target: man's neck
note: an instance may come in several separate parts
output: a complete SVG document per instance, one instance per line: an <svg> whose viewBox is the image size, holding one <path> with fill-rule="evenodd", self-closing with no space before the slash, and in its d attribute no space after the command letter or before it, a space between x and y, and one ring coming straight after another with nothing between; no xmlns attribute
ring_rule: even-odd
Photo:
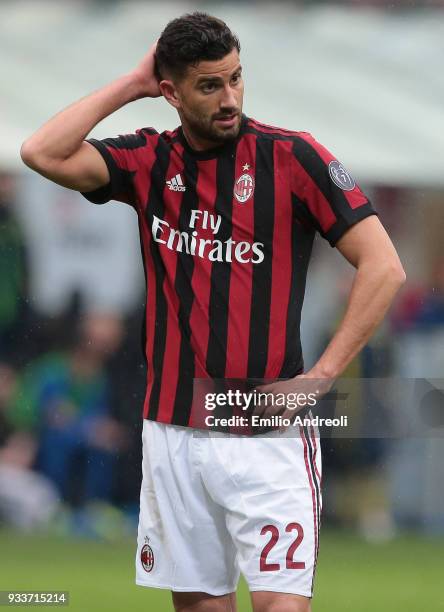
<svg viewBox="0 0 444 612"><path fill-rule="evenodd" d="M182 127L183 134L186 140L191 148L196 151L205 151L210 150L219 146L224 143L220 141L216 142L214 141L201 138L193 134L183 122Z"/></svg>

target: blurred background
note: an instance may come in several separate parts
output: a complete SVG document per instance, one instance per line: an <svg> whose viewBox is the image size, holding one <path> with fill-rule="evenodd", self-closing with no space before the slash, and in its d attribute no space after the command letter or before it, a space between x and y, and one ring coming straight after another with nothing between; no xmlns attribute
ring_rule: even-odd
<svg viewBox="0 0 444 612"><path fill-rule="evenodd" d="M199 2L0 0L0 556L0 589L71 589L71 608L86 610L119 610L130 602L133 609L170 610L168 595L133 587L133 570L141 472L141 418L146 374L140 342L145 292L136 217L130 208L118 202L96 207L74 192L60 188L27 169L19 159L20 144L54 113L134 67L169 20L185 12L204 10L223 18L240 37L246 90L244 112L266 123L310 132L343 162L371 199L400 254L408 279L380 330L344 375L353 378L444 378L444 0L368 0L269 2ZM395 610L444 609L444 597L439 587L444 565L444 405L440 402L434 435L415 439L371 438L323 440L324 472L324 515L314 611ZM306 367L310 367L323 350L342 315L354 272L321 238L316 240L303 313L303 344ZM178 126L177 114L161 99L135 101L102 122L91 134L98 138L131 132L152 125L159 131ZM379 409L364 394L355 408L362 421ZM23 547L33 559L33 572L23 571ZM249 610L243 585L240 610ZM414 411L416 406L404 404L398 411Z"/></svg>

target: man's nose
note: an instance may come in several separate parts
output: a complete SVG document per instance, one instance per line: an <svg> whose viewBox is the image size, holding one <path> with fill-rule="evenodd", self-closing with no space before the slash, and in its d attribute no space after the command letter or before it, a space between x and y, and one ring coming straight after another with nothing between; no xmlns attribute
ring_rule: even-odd
<svg viewBox="0 0 444 612"><path fill-rule="evenodd" d="M224 108L237 108L237 102L233 88L228 85L224 88L222 99L221 102L221 107Z"/></svg>

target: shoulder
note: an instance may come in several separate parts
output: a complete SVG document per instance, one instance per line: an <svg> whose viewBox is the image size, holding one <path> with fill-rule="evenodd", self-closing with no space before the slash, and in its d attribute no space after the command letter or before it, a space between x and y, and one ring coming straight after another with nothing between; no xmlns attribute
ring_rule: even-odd
<svg viewBox="0 0 444 612"><path fill-rule="evenodd" d="M285 149L297 156L312 155L324 148L314 137L310 132L294 130L278 126L263 123L252 118L248 118L246 133L253 133L260 140L268 140L281 141L286 142Z"/></svg>
<svg viewBox="0 0 444 612"><path fill-rule="evenodd" d="M251 118L248 118L246 133L254 134L259 143L264 143L273 141L278 148L280 160L287 163L288 157L311 165L325 162L327 158L331 159L332 157L322 144L317 141L311 133L304 131L291 130L283 127L266 124Z"/></svg>
<svg viewBox="0 0 444 612"><path fill-rule="evenodd" d="M171 143L177 135L178 130L170 131L166 130L160 133L153 127L142 127L135 130L135 132L122 134L115 138L107 138L103 140L105 144L113 148L118 149L134 150L156 144L161 141L167 144Z"/></svg>
<svg viewBox="0 0 444 612"><path fill-rule="evenodd" d="M178 127L173 130L165 130L157 134L158 143L168 146L173 146L179 139L179 129Z"/></svg>
<svg viewBox="0 0 444 612"><path fill-rule="evenodd" d="M247 123L247 131L255 133L258 137L275 139L278 140L295 140L302 139L307 140L314 139L309 132L303 131L292 130L284 127L267 124L259 121L253 118L249 117Z"/></svg>
<svg viewBox="0 0 444 612"><path fill-rule="evenodd" d="M129 133L119 137L118 141L116 145L129 150L134 150L138 149L143 148L152 144L159 136L159 135L156 129L152 127L143 127L138 129L133 133Z"/></svg>
<svg viewBox="0 0 444 612"><path fill-rule="evenodd" d="M178 140L178 134L179 128L172 130L165 130L161 132L152 127L144 127L136 130L135 134L129 134L125 136L125 147L129 149L137 149L144 148L153 149L173 146Z"/></svg>
<svg viewBox="0 0 444 612"><path fill-rule="evenodd" d="M153 127L141 127L130 133L120 134L119 136L111 138L106 138L100 141L93 139L88 139L88 141L101 151L105 156L107 154L106 149L110 152L115 160L126 160L126 166L135 166L146 162L155 158L159 149L171 147L174 142L177 134L177 130L171 131L164 131L160 133Z"/></svg>

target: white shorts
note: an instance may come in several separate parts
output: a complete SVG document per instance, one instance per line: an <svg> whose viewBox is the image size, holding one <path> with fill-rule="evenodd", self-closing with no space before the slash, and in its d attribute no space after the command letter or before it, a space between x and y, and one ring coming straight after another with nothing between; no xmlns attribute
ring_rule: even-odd
<svg viewBox="0 0 444 612"><path fill-rule="evenodd" d="M141 489L136 566L136 583L143 586L169 589L173 591L193 591L219 595L235 592L241 571L251 591L274 591L311 597L318 550L321 507L321 456L318 432L311 428L295 429L252 437L203 431L145 420L143 426L143 477Z"/></svg>

